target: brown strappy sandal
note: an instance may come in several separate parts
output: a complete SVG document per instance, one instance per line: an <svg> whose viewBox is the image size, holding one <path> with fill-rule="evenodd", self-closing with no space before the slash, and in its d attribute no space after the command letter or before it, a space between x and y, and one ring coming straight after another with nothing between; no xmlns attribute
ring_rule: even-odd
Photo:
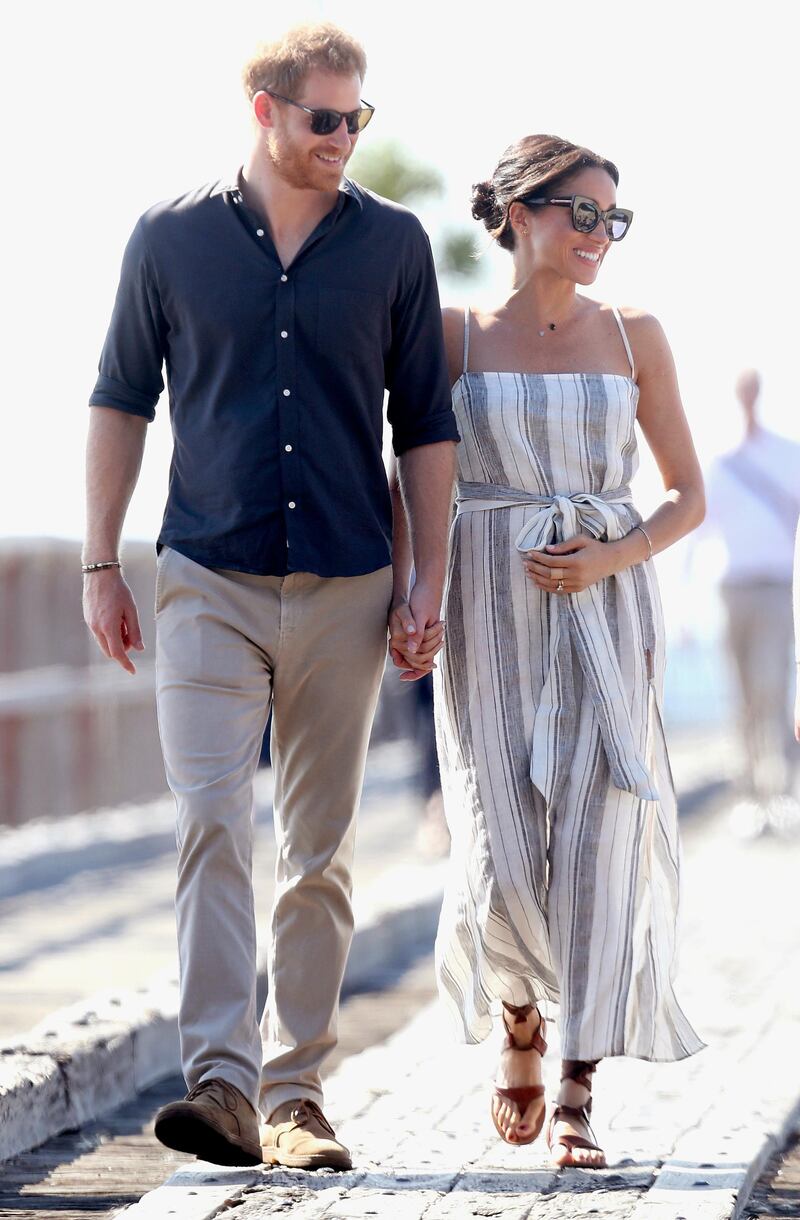
<svg viewBox="0 0 800 1220"><path fill-rule="evenodd" d="M591 1169L606 1167L605 1154L599 1146L582 1136L566 1134L554 1138L556 1124L566 1118L576 1118L584 1123L594 1138L594 1134L590 1122L592 1103L591 1091L592 1085L591 1077L596 1069L597 1061L565 1061L566 1070L561 1080L571 1080L587 1089L590 1095L586 1103L579 1107L557 1104L549 1119L546 1140L551 1153L559 1146L564 1147L570 1154L577 1148L600 1152L603 1157L602 1164L586 1164L566 1166Z"/></svg>
<svg viewBox="0 0 800 1220"><path fill-rule="evenodd" d="M543 1057L548 1047L545 1040L546 1024L545 1020L539 1012L539 1024L528 1045L521 1046L517 1044L506 1021L506 1012L512 1016L514 1025L524 1024L532 1011L539 1011L534 1004L516 1007L503 1003L503 1021L507 1035L503 1049L512 1049L525 1052L534 1051ZM545 1090L543 1085L511 1087L506 1088L495 1085L492 1096L493 1100L498 1097L513 1102L519 1109L521 1119L533 1100L544 1097ZM493 1123L500 1137L507 1143L513 1146L520 1146L532 1143L538 1136L544 1124L545 1110L543 1105L540 1120L528 1138L511 1140L507 1139L498 1123L492 1105L491 1114Z"/></svg>

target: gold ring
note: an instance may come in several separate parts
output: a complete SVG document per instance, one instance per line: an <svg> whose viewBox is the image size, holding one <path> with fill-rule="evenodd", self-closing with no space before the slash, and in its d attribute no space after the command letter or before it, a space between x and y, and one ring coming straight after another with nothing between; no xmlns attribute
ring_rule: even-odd
<svg viewBox="0 0 800 1220"><path fill-rule="evenodd" d="M556 592L562 592L564 588L564 584L562 579L559 579L556 586Z"/></svg>

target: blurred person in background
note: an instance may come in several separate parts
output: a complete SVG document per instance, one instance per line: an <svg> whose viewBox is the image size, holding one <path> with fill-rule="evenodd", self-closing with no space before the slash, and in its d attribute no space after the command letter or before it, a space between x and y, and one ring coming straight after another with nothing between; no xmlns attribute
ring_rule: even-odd
<svg viewBox="0 0 800 1220"><path fill-rule="evenodd" d="M638 309L618 310L575 291L593 285L612 243L626 236L633 214L617 205L618 170L611 162L565 140L539 134L507 148L490 178L473 189L473 214L513 260L510 297L492 311L444 310L444 323L454 407L462 437L458 452L458 500L445 596L446 643L434 679L442 788L454 849L437 941L439 989L461 1039L471 1044L487 1038L499 1007L506 1031L490 1112L500 1137L514 1145L531 1144L545 1124L541 1058L546 1049L543 1004L560 1004L561 1084L546 1136L555 1164L600 1167L606 1162L590 1126L592 1076L600 1058L622 1054L658 1062L683 1059L704 1045L682 1011L673 988L679 867L677 812L660 712L665 643L653 557L697 526L703 515L703 482L681 402L670 349L657 320ZM666 498L646 522L634 507L629 484L637 469L636 420L658 461Z"/></svg>
<svg viewBox="0 0 800 1220"><path fill-rule="evenodd" d="M744 836L754 836L770 828L785 830L797 823L798 805L794 793L800 753L787 724L791 684L793 547L800 506L800 444L765 428L759 420L760 377L756 369L743 370L736 382L736 396L743 415L743 436L736 447L713 461L706 480L707 516L697 541L714 534L724 545L724 564L720 580L720 594L726 621L726 641L737 693L741 773L741 794L731 813L731 829Z"/></svg>
<svg viewBox="0 0 800 1220"><path fill-rule="evenodd" d="M794 649L795 653L795 694L794 717L794 733L796 741L800 744L800 520L796 531L793 576Z"/></svg>
<svg viewBox="0 0 800 1220"><path fill-rule="evenodd" d="M130 650L142 648L136 606L120 569L118 545L166 364L174 445L167 505L158 544L156 595L157 701L165 767L177 809L181 1049L189 1095L156 1115L155 1134L168 1146L220 1164L278 1163L298 1168L348 1168L352 1160L324 1116L320 1066L335 1044L339 995L353 930L351 871L355 824L370 731L386 656L387 622L403 626L407 665L428 673L443 633L439 623L457 434L450 400L436 283L429 242L416 217L344 177L345 166L373 110L360 95L367 61L359 44L332 25L299 27L258 54L244 71L255 137L247 164L230 177L149 209L131 236L94 393L88 442L84 614L103 652L134 673ZM270 706L278 854L268 965L268 999L259 1031L252 867L252 782ZM382 455L384 389L393 442L410 517L416 580L398 587L391 563L391 502Z"/></svg>

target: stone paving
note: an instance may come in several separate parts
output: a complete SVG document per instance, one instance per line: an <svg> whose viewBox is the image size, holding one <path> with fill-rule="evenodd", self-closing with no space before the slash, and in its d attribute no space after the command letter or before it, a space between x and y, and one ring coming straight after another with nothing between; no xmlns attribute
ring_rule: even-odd
<svg viewBox="0 0 800 1220"><path fill-rule="evenodd" d="M702 1053L680 1064L653 1065L629 1060L605 1061L595 1077L596 1130L609 1155L607 1171L552 1170L543 1140L528 1148L510 1148L497 1139L488 1117L488 1087L498 1046L497 1037L474 1049L452 1045L437 1006L426 1008L399 1036L346 1062L327 1087L327 1111L354 1155L355 1170L348 1174L291 1172L276 1170L232 1171L196 1164L182 1168L160 1188L123 1213L127 1220L158 1220L172 1214L184 1220L204 1220L223 1208L242 1220L288 1214L295 1220L343 1220L374 1215L392 1220L495 1216L510 1220L610 1216L640 1220L720 1220L737 1215L765 1161L791 1129L800 1091L792 1056L800 1040L800 1004L795 973L800 941L796 896L800 840L770 837L744 844L729 837L723 807L717 816L690 821L685 830L683 950L678 990L686 1010L709 1045ZM545 1078L552 1097L558 1069L557 1031L551 1026Z"/></svg>

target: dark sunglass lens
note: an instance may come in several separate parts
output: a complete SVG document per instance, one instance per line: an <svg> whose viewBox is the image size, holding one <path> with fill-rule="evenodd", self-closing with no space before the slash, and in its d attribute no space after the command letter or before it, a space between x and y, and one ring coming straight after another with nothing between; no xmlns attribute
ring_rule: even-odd
<svg viewBox="0 0 800 1220"><path fill-rule="evenodd" d="M348 134L355 134L361 130L361 117L362 111L358 110L344 115Z"/></svg>
<svg viewBox="0 0 800 1220"><path fill-rule="evenodd" d="M597 225L599 216L597 208L591 201L576 199L573 208L573 222L576 229L581 232L591 232Z"/></svg>
<svg viewBox="0 0 800 1220"><path fill-rule="evenodd" d="M339 126L342 116L339 112L333 110L323 109L317 109L312 116L311 123L311 129L313 134L320 135L327 135L332 133Z"/></svg>
<svg viewBox="0 0 800 1220"><path fill-rule="evenodd" d="M606 221L606 226L608 237L613 241L621 240L625 235L629 226L629 218L625 213L619 212L611 212Z"/></svg>

